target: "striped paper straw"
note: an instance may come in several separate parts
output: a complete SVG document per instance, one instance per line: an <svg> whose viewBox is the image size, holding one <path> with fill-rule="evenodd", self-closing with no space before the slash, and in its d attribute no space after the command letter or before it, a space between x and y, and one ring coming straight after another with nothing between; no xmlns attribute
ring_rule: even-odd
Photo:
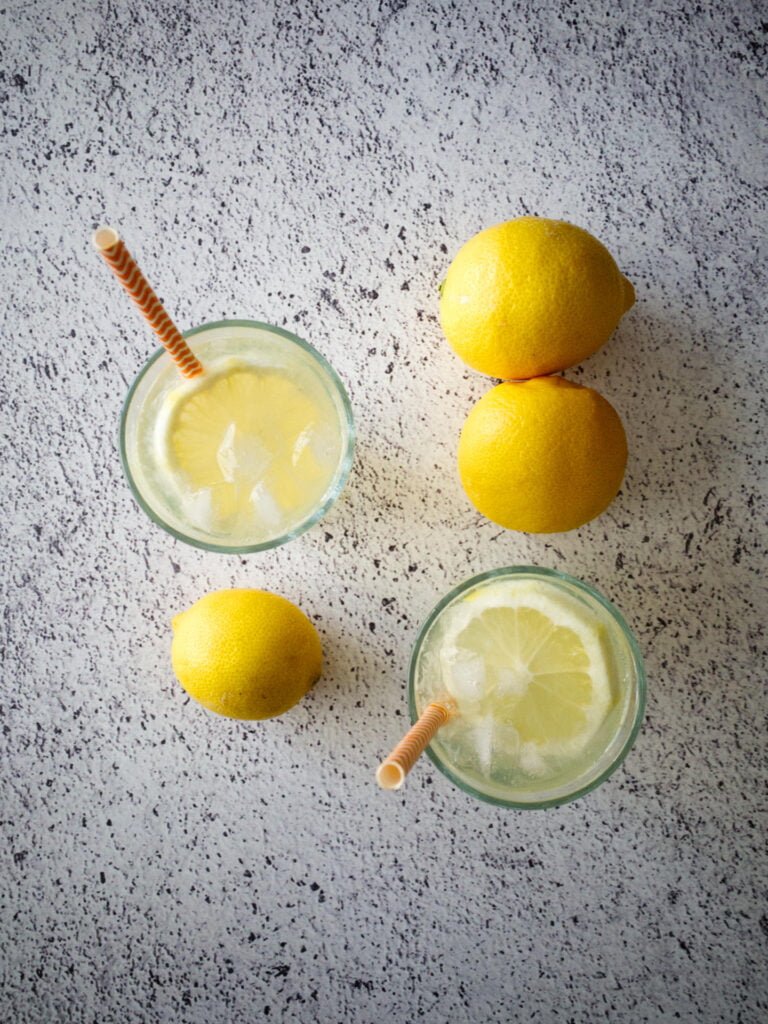
<svg viewBox="0 0 768 1024"><path fill-rule="evenodd" d="M93 243L172 358L183 376L191 379L203 373L204 369L169 316L116 231L110 227L101 227L93 234Z"/></svg>
<svg viewBox="0 0 768 1024"><path fill-rule="evenodd" d="M456 710L456 705L452 698L447 697L441 700L430 703L417 721L390 754L379 766L376 773L376 780L382 789L400 789L408 773L440 728L452 717Z"/></svg>

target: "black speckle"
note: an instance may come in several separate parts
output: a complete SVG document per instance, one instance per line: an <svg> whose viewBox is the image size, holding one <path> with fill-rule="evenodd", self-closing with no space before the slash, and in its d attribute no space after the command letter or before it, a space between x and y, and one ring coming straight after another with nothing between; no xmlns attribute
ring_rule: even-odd
<svg viewBox="0 0 768 1024"><path fill-rule="evenodd" d="M689 959L693 959L691 955L690 948L687 943L683 940L678 938L678 944L681 949L685 952Z"/></svg>
<svg viewBox="0 0 768 1024"><path fill-rule="evenodd" d="M342 313L340 305L337 299L332 295L328 289L322 289L320 292L320 296L323 301L334 309L337 313Z"/></svg>

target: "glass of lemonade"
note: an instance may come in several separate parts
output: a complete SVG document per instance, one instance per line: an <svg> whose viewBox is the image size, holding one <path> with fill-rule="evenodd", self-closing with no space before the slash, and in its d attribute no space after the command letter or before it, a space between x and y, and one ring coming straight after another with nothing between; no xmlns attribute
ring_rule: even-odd
<svg viewBox="0 0 768 1024"><path fill-rule="evenodd" d="M341 492L352 464L355 431L349 399L334 369L311 345L285 330L255 321L235 320L205 324L183 334L206 370L203 375L185 381L170 356L161 348L150 358L131 387L123 409L120 431L121 458L133 495L150 518L179 539L208 550L243 553L275 547L301 534L321 518Z"/></svg>
<svg viewBox="0 0 768 1024"><path fill-rule="evenodd" d="M438 768L463 790L490 803L511 807L535 809L558 805L582 796L607 779L624 760L638 733L645 708L645 674L638 644L618 610L590 586L565 574L537 567L513 567L480 574L457 587L438 604L420 630L411 659L409 693L411 719L415 722L430 702L451 697L457 707L454 715L438 732L426 751Z"/></svg>

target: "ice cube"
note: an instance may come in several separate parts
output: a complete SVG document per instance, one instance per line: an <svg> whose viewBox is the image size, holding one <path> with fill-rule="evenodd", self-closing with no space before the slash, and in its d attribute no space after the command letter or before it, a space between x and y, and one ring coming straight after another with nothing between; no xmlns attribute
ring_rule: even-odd
<svg viewBox="0 0 768 1024"><path fill-rule="evenodd" d="M485 777L491 777L498 781L513 773L519 767L520 747L519 733L511 725L498 721L491 712L473 722L468 739L474 750L476 766Z"/></svg>
<svg viewBox="0 0 768 1024"><path fill-rule="evenodd" d="M510 724L495 720L492 735L491 765L494 778L498 780L514 773L519 768L521 743L518 731Z"/></svg>
<svg viewBox="0 0 768 1024"><path fill-rule="evenodd" d="M471 742L477 758L477 764L480 771L485 777L490 776L493 765L494 738L495 724L492 716L488 715L478 720L472 728Z"/></svg>
<svg viewBox="0 0 768 1024"><path fill-rule="evenodd" d="M522 666L518 668L498 667L494 672L495 691L500 697L522 696L526 691L530 683L531 676L529 671Z"/></svg>
<svg viewBox="0 0 768 1024"><path fill-rule="evenodd" d="M458 715L441 728L438 741L442 756L457 768L499 782L503 782L519 774L521 742L517 730L507 723L500 722L491 711L472 717Z"/></svg>
<svg viewBox="0 0 768 1024"><path fill-rule="evenodd" d="M225 481L230 483L233 482L237 466L237 458L234 449L234 441L236 429L236 425L233 421L228 426L226 431L217 451L217 462L220 470Z"/></svg>
<svg viewBox="0 0 768 1024"><path fill-rule="evenodd" d="M282 516L280 506L263 481L259 481L253 488L250 494L250 500L257 520L264 525L271 528L280 527Z"/></svg>
<svg viewBox="0 0 768 1024"><path fill-rule="evenodd" d="M546 774L551 768L547 761L540 752L538 745L532 742L521 744L519 759L521 769L528 775L535 778Z"/></svg>
<svg viewBox="0 0 768 1024"><path fill-rule="evenodd" d="M302 454L307 447L311 443L313 438L312 425L310 424L302 430L294 443L291 456L292 466L296 466Z"/></svg>
<svg viewBox="0 0 768 1024"><path fill-rule="evenodd" d="M217 450L217 463L224 479L228 483L234 483L237 478L245 477L251 480L258 480L264 474L272 459L272 455L264 444L252 434L246 434L238 430L235 423L231 422L228 426Z"/></svg>
<svg viewBox="0 0 768 1024"><path fill-rule="evenodd" d="M444 682L451 694L458 702L477 702L485 695L486 687L486 669L484 660L480 655L460 648L445 647L441 653Z"/></svg>
<svg viewBox="0 0 768 1024"><path fill-rule="evenodd" d="M214 522L212 492L208 488L195 491L181 491L180 502L183 519L192 525L207 532L214 532Z"/></svg>

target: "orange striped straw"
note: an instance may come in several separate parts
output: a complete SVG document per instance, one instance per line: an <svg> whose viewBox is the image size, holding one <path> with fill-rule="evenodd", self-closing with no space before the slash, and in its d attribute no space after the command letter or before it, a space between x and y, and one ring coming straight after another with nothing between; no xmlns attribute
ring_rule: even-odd
<svg viewBox="0 0 768 1024"><path fill-rule="evenodd" d="M431 702L417 721L390 754L379 766L376 773L376 780L381 788L390 790L399 789L402 785L406 776L440 728L456 713L456 703L452 698L446 697L438 701Z"/></svg>
<svg viewBox="0 0 768 1024"><path fill-rule="evenodd" d="M116 231L110 227L101 227L93 234L93 243L172 358L183 376L191 379L203 373L204 369L160 302L152 288Z"/></svg>

